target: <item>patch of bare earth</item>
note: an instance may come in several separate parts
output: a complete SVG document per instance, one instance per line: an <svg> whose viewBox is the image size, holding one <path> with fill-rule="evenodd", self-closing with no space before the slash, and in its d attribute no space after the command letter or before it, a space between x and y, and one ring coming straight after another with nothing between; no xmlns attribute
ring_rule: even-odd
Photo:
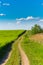
<svg viewBox="0 0 43 65"><path fill-rule="evenodd" d="M41 34L36 34L31 36L30 39L31 40L38 42L42 42L43 44L43 33L39 33Z"/></svg>

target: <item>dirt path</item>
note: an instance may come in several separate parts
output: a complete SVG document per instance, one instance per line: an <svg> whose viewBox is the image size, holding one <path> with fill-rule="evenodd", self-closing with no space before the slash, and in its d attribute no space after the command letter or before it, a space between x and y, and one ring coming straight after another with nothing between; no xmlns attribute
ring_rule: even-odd
<svg viewBox="0 0 43 65"><path fill-rule="evenodd" d="M25 53L21 47L20 43L22 39L20 38L15 42L20 41L18 43L18 47L20 52L21 60L21 65L30 65L28 58ZM0 64L1 65L5 65L11 56L11 52L10 52L6 60L3 59L4 63Z"/></svg>
<svg viewBox="0 0 43 65"><path fill-rule="evenodd" d="M20 52L21 60L21 62L22 60L21 65L30 65L29 61L25 53L21 47L20 43L19 42L18 47Z"/></svg>

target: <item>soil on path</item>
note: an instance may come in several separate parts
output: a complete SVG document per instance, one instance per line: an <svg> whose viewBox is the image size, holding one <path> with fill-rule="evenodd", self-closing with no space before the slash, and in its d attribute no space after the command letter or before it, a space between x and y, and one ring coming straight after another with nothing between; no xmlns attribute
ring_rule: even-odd
<svg viewBox="0 0 43 65"><path fill-rule="evenodd" d="M28 58L25 53L21 47L20 43L19 42L18 47L20 52L21 60L21 65L30 65Z"/></svg>
<svg viewBox="0 0 43 65"><path fill-rule="evenodd" d="M18 46L21 58L21 65L30 65L30 64L29 60L27 56L23 50L21 46L21 42L22 38L19 38L16 42L18 41ZM3 62L5 63L0 64L1 65L5 65L11 56L11 51L8 56L8 58L6 54L7 59ZM4 60L4 59L3 58L3 60Z"/></svg>

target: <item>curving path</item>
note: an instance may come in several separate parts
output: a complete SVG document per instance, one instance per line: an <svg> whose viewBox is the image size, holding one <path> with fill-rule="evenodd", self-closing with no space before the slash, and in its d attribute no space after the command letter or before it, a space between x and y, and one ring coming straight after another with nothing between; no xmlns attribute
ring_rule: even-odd
<svg viewBox="0 0 43 65"><path fill-rule="evenodd" d="M30 65L28 58L23 50L21 46L21 42L22 38L20 38L18 39L19 43L18 41L18 46L21 58L21 65ZM10 52L7 58L4 63L0 64L2 65L5 65L11 56L11 52ZM17 41L16 40L16 42L17 42ZM3 58L3 60L4 60L4 59Z"/></svg>
<svg viewBox="0 0 43 65"><path fill-rule="evenodd" d="M21 65L30 65L28 58L25 53L21 47L20 43L19 42L18 47L20 52L21 60Z"/></svg>

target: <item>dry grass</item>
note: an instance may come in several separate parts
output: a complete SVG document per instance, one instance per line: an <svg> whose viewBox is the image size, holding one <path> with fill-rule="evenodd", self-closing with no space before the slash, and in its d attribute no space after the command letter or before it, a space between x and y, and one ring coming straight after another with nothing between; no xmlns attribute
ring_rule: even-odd
<svg viewBox="0 0 43 65"><path fill-rule="evenodd" d="M43 33L39 33L41 34L36 34L31 36L30 39L31 40L41 43L43 43Z"/></svg>
<svg viewBox="0 0 43 65"><path fill-rule="evenodd" d="M36 42L29 40L29 36L30 38L31 39L36 40L40 41L40 39L42 43L43 39L43 34L30 35L32 36L30 37L29 33L26 33L26 35L24 35L21 45L23 49L27 55L28 58L30 62L30 65L43 65L43 45L38 42ZM27 34L28 37L26 37Z"/></svg>

